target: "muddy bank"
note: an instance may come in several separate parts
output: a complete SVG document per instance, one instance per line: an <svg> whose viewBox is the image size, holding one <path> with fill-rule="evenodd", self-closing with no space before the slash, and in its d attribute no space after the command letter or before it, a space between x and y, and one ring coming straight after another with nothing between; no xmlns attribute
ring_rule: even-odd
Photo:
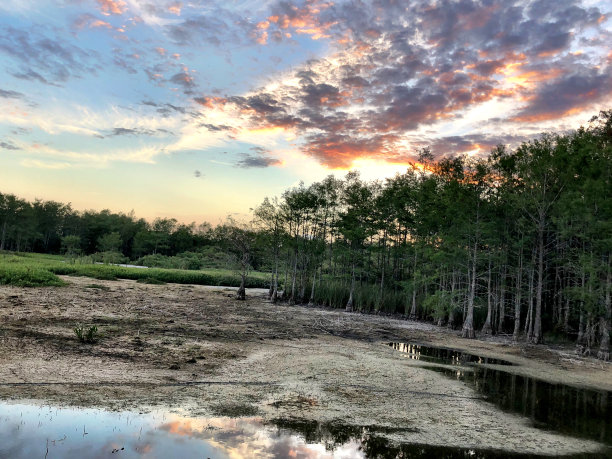
<svg viewBox="0 0 612 459"><path fill-rule="evenodd" d="M504 359L519 364L510 371L551 381L612 391L612 365L576 356L571 348L555 348L514 345L502 338L485 341L465 341L455 332L421 323L321 309L270 304L264 300L263 291L251 291L247 302L236 301L232 289L177 285L147 285L129 281L106 281L66 277L68 288L23 289L4 286L0 291L0 397L7 400L34 399L62 405L141 410L163 407L190 416L259 416L265 420L337 422L357 426L378 426L391 441L503 450L528 453L558 454L596 451L601 445L591 440L572 438L532 427L526 417L503 412L484 400L469 386L423 367L426 363L409 359L382 343L391 341L412 342L462 349L481 355ZM78 342L73 330L76 324L96 325L102 337L95 345Z"/></svg>

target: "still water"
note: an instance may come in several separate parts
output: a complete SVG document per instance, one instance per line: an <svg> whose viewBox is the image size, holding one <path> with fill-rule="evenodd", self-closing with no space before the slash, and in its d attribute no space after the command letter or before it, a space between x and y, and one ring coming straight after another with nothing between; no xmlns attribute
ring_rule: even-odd
<svg viewBox="0 0 612 459"><path fill-rule="evenodd" d="M450 349L438 348L406 343L388 343L391 347L406 354L408 358L441 364L452 365L452 367L426 366L425 368L435 371L468 384L486 399L503 410L520 414L530 419L534 426L559 432L568 435L591 439L612 445L612 393L608 391L601 391L561 384L554 384L535 378L518 375L512 372L512 363L503 360L487 358ZM494 367L487 365L500 365Z"/></svg>
<svg viewBox="0 0 612 459"><path fill-rule="evenodd" d="M108 412L104 410L65 408L17 403L0 402L0 458L20 459L87 458L178 458L182 459L203 458L400 458L497 459L509 457L527 458L540 457L529 455L510 455L506 452L413 444L392 445L380 434L389 430L372 427L347 426L341 423L322 423L310 421L278 419L266 424L260 418L191 418L163 412L144 414L129 412ZM572 457L590 458L605 457L600 454L586 454Z"/></svg>
<svg viewBox="0 0 612 459"><path fill-rule="evenodd" d="M188 418L173 414L160 412L147 414L124 412L119 413L92 409L59 408L21 404L0 403L0 457L15 459L48 458L133 458L137 457L156 458L216 458L243 457L247 458L284 457L317 457L326 458L363 457L359 450L360 443L350 439L332 451L326 451L324 443L308 442L302 437L288 433L281 429L264 425L258 418L212 418L206 419Z"/></svg>

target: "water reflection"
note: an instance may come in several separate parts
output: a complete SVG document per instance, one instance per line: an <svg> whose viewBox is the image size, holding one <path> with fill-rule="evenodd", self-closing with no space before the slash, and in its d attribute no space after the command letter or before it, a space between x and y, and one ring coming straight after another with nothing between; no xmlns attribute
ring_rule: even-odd
<svg viewBox="0 0 612 459"><path fill-rule="evenodd" d="M470 368L460 369L452 369L437 367L426 367L462 381L473 387L487 399L504 410L520 414L529 418L535 426L553 430L566 434L596 440L612 446L612 393L607 391L599 391L559 384L554 384L540 380L485 367L475 366Z"/></svg>
<svg viewBox="0 0 612 459"><path fill-rule="evenodd" d="M58 408L20 404L0 403L0 458L20 459L25 458L176 458L303 458L430 458L434 457L483 459L511 457L528 458L541 456L513 454L506 452L413 444L393 445L380 434L402 430L371 426L357 427L335 422L321 423L312 421L277 419L265 424L259 418L188 418L162 412L147 414L106 412L101 410ZM575 458L600 457L597 453L574 456Z"/></svg>
<svg viewBox="0 0 612 459"><path fill-rule="evenodd" d="M479 356L461 351L451 349L425 346L417 344L405 343L399 343L395 342L387 344L392 348L406 354L407 357L414 360L418 360L455 365L465 365L471 363L487 364L506 365L513 365L511 362L504 360Z"/></svg>
<svg viewBox="0 0 612 459"><path fill-rule="evenodd" d="M454 367L425 366L425 368L442 373L449 377L463 381L501 409L528 417L536 427L557 431L564 434L586 438L612 445L612 392L600 391L560 384L553 384L537 379L518 375L504 369L487 367L487 365L514 365L508 361L483 357L451 349L431 347L406 343L388 343L392 348L406 354L407 358L429 362L450 365Z"/></svg>
<svg viewBox="0 0 612 459"><path fill-rule="evenodd" d="M163 412L148 414L106 412L101 410L57 408L46 406L0 403L0 458L22 459L29 458L132 458L136 457L157 458L256 458L289 457L312 458L363 457L358 440L350 440L328 452L323 444L308 442L298 435L265 425L257 418L217 418L201 419L187 418Z"/></svg>

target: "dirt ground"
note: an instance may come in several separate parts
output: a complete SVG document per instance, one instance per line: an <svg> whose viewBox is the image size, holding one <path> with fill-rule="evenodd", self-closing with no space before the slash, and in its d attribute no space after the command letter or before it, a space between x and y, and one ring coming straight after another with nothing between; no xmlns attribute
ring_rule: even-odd
<svg viewBox="0 0 612 459"><path fill-rule="evenodd" d="M337 421L356 426L379 426L388 429L387 437L392 441L558 455L599 450L601 445L591 441L571 438L531 427L524 417L503 412L481 399L469 386L423 368L423 362L409 359L383 344L392 340L463 349L485 356L502 358L518 364L512 371L546 380L612 391L612 364L577 356L571 348L515 345L502 336L487 340L465 340L457 332L423 323L302 306L274 305L266 301L264 290L249 290L247 302L235 301L232 289L179 285L149 285L128 281L103 281L84 278L64 277L70 286L58 288L0 288L0 400L44 400L52 404L136 410L169 409L191 416L260 416L265 419ZM102 338L95 344L82 344L75 338L75 324L97 325Z"/></svg>

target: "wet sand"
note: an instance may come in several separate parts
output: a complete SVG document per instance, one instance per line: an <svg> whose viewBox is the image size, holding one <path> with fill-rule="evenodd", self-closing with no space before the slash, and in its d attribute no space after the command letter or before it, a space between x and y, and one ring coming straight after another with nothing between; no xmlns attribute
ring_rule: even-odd
<svg viewBox="0 0 612 459"><path fill-rule="evenodd" d="M245 303L234 299L233 289L178 285L149 285L128 281L105 281L65 276L68 287L31 289L0 287L0 398L14 400L40 400L55 404L123 410L166 409L189 416L258 416L266 420L338 422L354 426L377 426L391 441L557 455L596 451L602 446L597 442L569 437L532 427L525 417L504 412L484 400L469 386L423 367L428 363L410 359L384 344L391 341L419 343L465 350L479 355L504 359L518 364L506 370L548 381L612 391L612 364L577 356L571 347L512 344L508 336L466 341L457 332L425 323L304 306L273 305L266 301L264 290L248 290ZM73 330L77 323L97 326L102 337L95 345L79 343Z"/></svg>

